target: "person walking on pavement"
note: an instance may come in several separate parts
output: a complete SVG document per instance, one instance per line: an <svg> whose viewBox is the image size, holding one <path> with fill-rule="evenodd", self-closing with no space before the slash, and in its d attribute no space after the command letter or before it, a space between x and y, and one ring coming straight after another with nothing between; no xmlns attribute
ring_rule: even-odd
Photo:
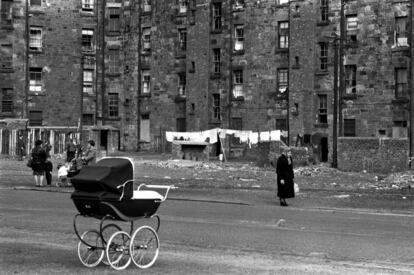
<svg viewBox="0 0 414 275"><path fill-rule="evenodd" d="M66 149L67 157L66 162L70 163L75 157L76 151L76 145L75 145L73 140L71 138L68 143L66 145Z"/></svg>
<svg viewBox="0 0 414 275"><path fill-rule="evenodd" d="M35 185L40 187L43 186L43 182L45 174L47 154L43 147L42 146L42 141L40 140L36 140L35 145L31 152L32 166L31 166L35 180Z"/></svg>
<svg viewBox="0 0 414 275"><path fill-rule="evenodd" d="M291 149L288 147L282 147L282 155L278 158L276 167L277 179L277 189L278 187L277 196L279 197L281 206L288 206L286 202L286 198L292 198L295 196L294 191L294 181L293 162L291 154Z"/></svg>
<svg viewBox="0 0 414 275"><path fill-rule="evenodd" d="M17 143L18 156L18 160L21 161L23 160L23 157L25 153L25 144L23 138L23 136L21 135L19 135Z"/></svg>
<svg viewBox="0 0 414 275"><path fill-rule="evenodd" d="M82 158L82 159L85 163L85 165L93 164L96 163L96 152L95 143L93 140L89 140L87 146L87 147Z"/></svg>

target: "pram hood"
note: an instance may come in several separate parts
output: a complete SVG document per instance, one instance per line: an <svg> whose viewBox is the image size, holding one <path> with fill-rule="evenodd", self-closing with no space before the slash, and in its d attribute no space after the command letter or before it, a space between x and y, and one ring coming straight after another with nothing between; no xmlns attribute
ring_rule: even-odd
<svg viewBox="0 0 414 275"><path fill-rule="evenodd" d="M133 180L133 174L134 166L130 159L126 158L103 158L95 164L86 166L83 167L78 175L74 176L70 181L75 189L75 192L80 191L79 193L96 193L107 192L121 196L123 189L116 188L129 180ZM133 195L133 188L126 188L124 195L124 198L131 198Z"/></svg>

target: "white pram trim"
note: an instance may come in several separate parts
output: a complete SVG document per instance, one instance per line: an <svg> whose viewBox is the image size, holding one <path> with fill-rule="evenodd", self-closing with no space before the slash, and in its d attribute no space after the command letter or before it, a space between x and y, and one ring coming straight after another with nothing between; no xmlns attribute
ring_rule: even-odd
<svg viewBox="0 0 414 275"><path fill-rule="evenodd" d="M131 199L148 199L163 200L164 198L162 195L155 191L147 190L135 190L133 193L133 198Z"/></svg>

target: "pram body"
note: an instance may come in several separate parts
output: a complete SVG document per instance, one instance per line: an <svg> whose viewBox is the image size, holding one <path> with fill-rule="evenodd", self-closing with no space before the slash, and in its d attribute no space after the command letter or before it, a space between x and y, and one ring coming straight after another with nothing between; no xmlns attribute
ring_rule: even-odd
<svg viewBox="0 0 414 275"><path fill-rule="evenodd" d="M175 186L153 185L142 184L134 192L134 164L129 158L104 158L93 165L85 166L79 173L70 180L75 190L71 197L79 213L75 216L74 223L75 232L80 240L78 247L78 254L81 261L84 265L89 267L96 266L103 258L106 251L106 261L114 268L119 270L126 268L131 260L139 267L146 268L153 264L158 254L158 237L157 232L160 225L160 220L156 212L162 202L166 200L169 190ZM150 241L156 241L156 252L152 260L142 265L142 256L136 256L138 249L142 254L142 247L150 247L146 244L135 245L139 241L137 235L142 233L153 235ZM78 216L97 218L101 220L99 231L93 230L84 232L81 236L78 232L76 221ZM133 221L141 218L156 218L157 222L156 230L148 226L144 226L134 230ZM122 231L118 225L114 223L103 225L108 220L131 222L131 228L129 233ZM104 236L107 228L119 229L108 238ZM80 249L83 245L87 255L81 255ZM163 195L153 190L164 190ZM86 240L91 237L97 239L91 242ZM125 242L128 242L129 249L125 249ZM96 257L91 257L91 252ZM114 259L114 254L118 255ZM124 261L119 260L124 257Z"/></svg>

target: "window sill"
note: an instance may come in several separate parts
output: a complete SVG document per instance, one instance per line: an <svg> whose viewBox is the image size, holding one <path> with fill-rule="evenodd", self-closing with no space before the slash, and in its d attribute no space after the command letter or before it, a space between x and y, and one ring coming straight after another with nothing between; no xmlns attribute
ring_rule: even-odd
<svg viewBox="0 0 414 275"><path fill-rule="evenodd" d="M174 100L176 103L183 102L187 101L186 100L186 97L183 95L177 95Z"/></svg>
<svg viewBox="0 0 414 275"><path fill-rule="evenodd" d="M232 101L242 102L246 101L245 100L244 96L239 96L237 97L232 97Z"/></svg>
<svg viewBox="0 0 414 275"><path fill-rule="evenodd" d="M108 31L110 30L106 31L106 36L120 36L121 34L121 32L119 31Z"/></svg>
<svg viewBox="0 0 414 275"><path fill-rule="evenodd" d="M328 123L317 123L313 125L315 126L313 127L318 128L328 128L329 127Z"/></svg>
<svg viewBox="0 0 414 275"><path fill-rule="evenodd" d="M83 17L94 17L94 15L95 15L93 10L91 11L84 10L80 10L80 16Z"/></svg>
<svg viewBox="0 0 414 275"><path fill-rule="evenodd" d="M141 16L151 16L152 15L152 11L143 11L141 14Z"/></svg>
<svg viewBox="0 0 414 275"><path fill-rule="evenodd" d="M151 97L151 93L140 93L139 97L142 98L150 98Z"/></svg>
<svg viewBox="0 0 414 275"><path fill-rule="evenodd" d="M39 54L43 53L43 49L39 50L29 49L29 53L32 54Z"/></svg>
<svg viewBox="0 0 414 275"><path fill-rule="evenodd" d="M297 70L295 69L300 69L300 65L292 65L292 67L290 68Z"/></svg>
<svg viewBox="0 0 414 275"><path fill-rule="evenodd" d="M35 92L29 91L28 95L31 96L45 96L46 95L45 92Z"/></svg>
<svg viewBox="0 0 414 275"><path fill-rule="evenodd" d="M289 49L287 48L276 48L275 50L275 54L282 53L288 53Z"/></svg>
<svg viewBox="0 0 414 275"><path fill-rule="evenodd" d="M326 26L330 25L330 22L328 21L319 21L315 24L318 26Z"/></svg>
<svg viewBox="0 0 414 275"><path fill-rule="evenodd" d="M149 49L145 49L147 50L142 50L141 53L142 56L150 56L151 54L151 50Z"/></svg>
<svg viewBox="0 0 414 275"><path fill-rule="evenodd" d="M40 15L46 14L45 13L45 11L43 10L35 9L31 7L29 7L29 14Z"/></svg>
<svg viewBox="0 0 414 275"><path fill-rule="evenodd" d="M214 29L216 30L211 30L211 34L221 34L222 33L222 29Z"/></svg>
<svg viewBox="0 0 414 275"><path fill-rule="evenodd" d="M219 73L211 73L210 78L211 79L220 79L221 78L221 74Z"/></svg>
<svg viewBox="0 0 414 275"><path fill-rule="evenodd" d="M315 72L315 75L318 76L322 76L329 75L329 71L322 71L318 70L320 71Z"/></svg>
<svg viewBox="0 0 414 275"><path fill-rule="evenodd" d="M356 93L354 94L348 94L342 95L342 98L340 99L345 100L354 100L358 98L356 97L358 97Z"/></svg>
<svg viewBox="0 0 414 275"><path fill-rule="evenodd" d="M242 50L233 50L233 55L244 55L245 54L245 50L244 49Z"/></svg>
<svg viewBox="0 0 414 275"><path fill-rule="evenodd" d="M410 49L410 47L408 46L396 46L392 48L392 52L398 52L409 51Z"/></svg>
<svg viewBox="0 0 414 275"><path fill-rule="evenodd" d="M104 119L107 121L121 121L121 118L119 117L108 117Z"/></svg>

